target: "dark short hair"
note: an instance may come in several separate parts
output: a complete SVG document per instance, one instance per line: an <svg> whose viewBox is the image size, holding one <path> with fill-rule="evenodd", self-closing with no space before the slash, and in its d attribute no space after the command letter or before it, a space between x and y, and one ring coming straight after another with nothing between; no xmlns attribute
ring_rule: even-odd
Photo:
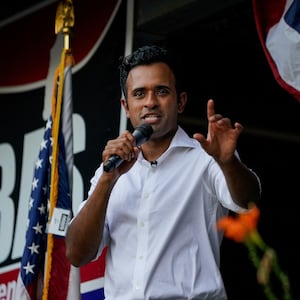
<svg viewBox="0 0 300 300"><path fill-rule="evenodd" d="M121 89L124 95L125 99L127 99L127 92L126 83L130 70L137 66L142 65L149 65L153 63L162 62L167 64L170 68L174 74L176 82L175 81L177 93L179 92L177 82L176 66L175 62L166 49L163 48L156 45L149 45L151 46L146 45L146 46L141 47L136 50L131 54L122 58L121 59L121 63L119 67L120 73L120 83Z"/></svg>

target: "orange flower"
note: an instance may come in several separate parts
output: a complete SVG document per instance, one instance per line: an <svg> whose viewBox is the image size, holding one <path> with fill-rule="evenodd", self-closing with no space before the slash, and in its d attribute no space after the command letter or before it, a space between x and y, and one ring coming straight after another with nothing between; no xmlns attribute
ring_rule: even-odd
<svg viewBox="0 0 300 300"><path fill-rule="evenodd" d="M276 252L266 244L260 235L257 229L258 220L260 215L260 210L253 203L248 211L245 213L236 214L235 216L228 216L219 220L216 225L218 230L224 230L224 236L233 240L236 242L243 242L249 250L249 256L254 265L257 269L257 279L259 284L263 286L264 292L267 298L271 300L279 299L277 298L272 288L271 281L271 272L278 279L281 284L283 294L283 298L280 299L292 300L290 293L290 285L288 276L282 271L278 263Z"/></svg>
<svg viewBox="0 0 300 300"><path fill-rule="evenodd" d="M254 205L248 212L244 213L237 214L237 217L228 216L221 219L217 222L217 228L224 231L225 237L230 238L237 242L244 242L248 237L251 232L256 231L258 221L260 213L260 210Z"/></svg>

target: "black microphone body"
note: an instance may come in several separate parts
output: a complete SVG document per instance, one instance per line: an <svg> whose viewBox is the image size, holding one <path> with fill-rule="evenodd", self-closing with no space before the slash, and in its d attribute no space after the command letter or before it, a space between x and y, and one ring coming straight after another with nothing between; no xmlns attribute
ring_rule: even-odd
<svg viewBox="0 0 300 300"><path fill-rule="evenodd" d="M153 129L150 124L144 124L137 126L132 134L134 137L136 142L136 146L140 146L141 145L149 139L153 132ZM118 155L113 155L104 163L103 167L104 171L109 172L116 168L120 166L120 164L125 160L121 159Z"/></svg>

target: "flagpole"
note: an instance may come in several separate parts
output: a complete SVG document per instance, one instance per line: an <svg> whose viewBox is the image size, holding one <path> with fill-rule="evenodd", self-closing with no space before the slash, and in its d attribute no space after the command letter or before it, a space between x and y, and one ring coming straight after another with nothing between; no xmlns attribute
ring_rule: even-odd
<svg viewBox="0 0 300 300"><path fill-rule="evenodd" d="M72 0L63 0L59 5L57 9L56 15L55 30L56 35L63 33L64 43L64 47L61 60L60 71L60 75L62 84L58 85L61 87L60 93L63 94L64 80L64 74L66 65L74 66L74 62L70 40L71 35L74 27L75 21L74 6L73 8ZM68 171L70 188L70 192L72 195L72 189L73 181L72 177L73 171L73 148L72 131L70 129L68 133L64 132L64 137L66 138L65 145L66 148L72 146L72 150L66 151L66 156L67 165L71 167ZM72 152L72 158L67 156Z"/></svg>
<svg viewBox="0 0 300 300"><path fill-rule="evenodd" d="M74 8L71 0L64 0L59 3L56 14L55 25L55 33L58 34L62 33L64 36L64 48L62 52L61 61L56 73L54 85L54 89L52 102L53 136L52 164L51 169L51 174L49 216L49 223L51 222L52 214L57 203L58 193L57 189L58 181L58 139L60 124L62 105L64 82L64 73L66 64L73 64L73 59L70 44L70 35L74 25ZM49 232L47 240L47 251L45 263L45 270L43 294L43 300L48 300L48 296L50 277L52 265L53 234Z"/></svg>
<svg viewBox="0 0 300 300"><path fill-rule="evenodd" d="M55 31L56 34L63 33L64 35L64 49L69 51L70 47L70 36L74 26L75 22L74 8L73 5L72 0L63 0L63 1L59 3L56 14Z"/></svg>

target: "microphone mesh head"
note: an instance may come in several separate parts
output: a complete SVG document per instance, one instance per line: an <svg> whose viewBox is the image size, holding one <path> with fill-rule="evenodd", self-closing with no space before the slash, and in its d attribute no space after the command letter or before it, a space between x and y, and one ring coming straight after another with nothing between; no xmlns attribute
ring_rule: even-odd
<svg viewBox="0 0 300 300"><path fill-rule="evenodd" d="M153 131L153 129L151 125L146 123L144 124L142 124L136 127L136 130L139 130L142 134L144 137L148 138L152 135Z"/></svg>

